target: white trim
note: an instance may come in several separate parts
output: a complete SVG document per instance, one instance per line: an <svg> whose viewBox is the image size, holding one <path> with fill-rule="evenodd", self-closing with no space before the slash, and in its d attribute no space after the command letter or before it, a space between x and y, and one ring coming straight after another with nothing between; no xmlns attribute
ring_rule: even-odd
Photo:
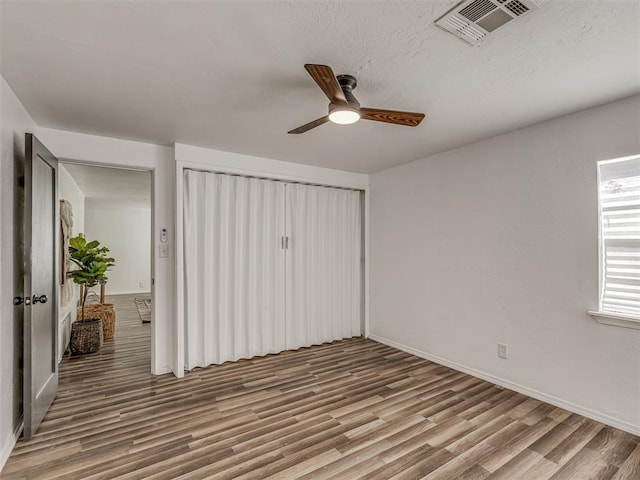
<svg viewBox="0 0 640 480"><path fill-rule="evenodd" d="M176 163L182 164L182 168L198 169L220 173L253 176L294 182L298 182L362 190L367 188L369 183L369 176L364 174L271 159L209 149L176 143L175 148Z"/></svg>
<svg viewBox="0 0 640 480"><path fill-rule="evenodd" d="M156 248L155 223L155 217L157 205L156 199L154 193L156 187L155 183L157 179L156 170L156 166L134 165L126 166L125 170L134 170L148 172L151 176L151 204L150 211L151 229L149 241L151 258L150 261L151 291L147 290L138 292L105 292L105 295L135 294L148 293L151 295L150 328L150 355L151 359L149 368L151 373L157 370L155 365L158 354L157 348L159 344L158 337L160 333L158 327L156 312L155 288L153 284L157 269L157 258L155 254ZM106 168L110 168L121 169L121 164L114 159L109 163L104 161L96 162L85 159L64 158L60 163L67 164L73 164L95 166ZM97 293L100 291L92 290Z"/></svg>
<svg viewBox="0 0 640 480"><path fill-rule="evenodd" d="M454 369L492 383L523 394L558 407L625 431L634 435L640 435L640 425L635 425L608 415L576 404L554 396L527 387L476 369L462 365L435 355L430 354L422 351L376 335L370 335L368 338L414 355Z"/></svg>
<svg viewBox="0 0 640 480"><path fill-rule="evenodd" d="M597 204L598 237L598 305L601 309L604 290L604 246L602 232L602 218L601 195L601 180L600 165L606 161L602 161L600 162L596 162L596 182Z"/></svg>
<svg viewBox="0 0 640 480"><path fill-rule="evenodd" d="M113 292L107 291L105 292L105 296L118 295L136 295L147 294L151 297L151 291L147 289L143 290L135 291L131 291Z"/></svg>
<svg viewBox="0 0 640 480"><path fill-rule="evenodd" d="M600 309L602 309L605 287L605 270L604 266L605 262L605 255L603 237L603 214L601 194L601 166L610 164L623 162L640 158L640 155L637 154L628 156L611 159L596 161L596 179L598 219L598 304ZM636 324L633 315L627 314L617 314L600 310L587 312L600 324L636 329L640 329L640 324Z"/></svg>
<svg viewBox="0 0 640 480"><path fill-rule="evenodd" d="M152 372L153 375L161 375L171 373L173 373L172 369L168 366L164 366L157 369Z"/></svg>
<svg viewBox="0 0 640 480"><path fill-rule="evenodd" d="M588 311L588 314L596 321L601 324L620 327L640 330L640 316L629 314L601 311Z"/></svg>
<svg viewBox="0 0 640 480"><path fill-rule="evenodd" d="M174 336L175 340L174 349L174 360L176 367L174 374L179 378L184 377L185 365L185 351L184 344L185 338L184 331L185 327L184 316L184 257L183 206L184 168L183 163L176 158L174 180L175 178L175 211L174 216L175 220L174 231L176 232L175 243L176 247L175 262L175 282L176 286L175 299L175 310L174 315L176 320L174 324Z"/></svg>
<svg viewBox="0 0 640 480"><path fill-rule="evenodd" d="M634 155L633 155L622 157L612 159L602 160L598 161L597 164L600 165L605 164L609 164L621 162L634 159L640 158L640 155L636 154Z"/></svg>
<svg viewBox="0 0 640 480"><path fill-rule="evenodd" d="M166 191L165 174L171 174L169 163L173 161L174 153L173 148L159 145L47 128L38 128L38 135L41 140L59 159L62 164L68 163L143 171L150 171L152 178L151 207L152 229L150 240L152 260L151 272L156 284L151 286L152 304L157 305L158 294L168 298L168 289L173 287L173 271L167 272L164 267L170 259L160 258L157 252L159 241L155 229L172 220L172 212L162 208L166 206L161 193ZM172 341L171 333L167 331L172 323L171 308L163 310L151 308L151 359L149 369L150 373L158 370L157 364L166 363L164 347L166 340ZM163 284L162 292L157 292L156 286L159 282ZM162 225L156 225L156 221L161 221ZM170 249L170 257L174 250Z"/></svg>
<svg viewBox="0 0 640 480"><path fill-rule="evenodd" d="M0 473L2 471L23 430L24 422L21 420L18 426L10 436L4 446L0 452Z"/></svg>
<svg viewBox="0 0 640 480"><path fill-rule="evenodd" d="M370 317L370 189L368 187L364 189L364 199L365 203L364 212L364 221L363 226L365 230L364 239L364 284L363 286L364 290L363 294L364 298L364 333L365 337L368 337L370 332L370 325L369 321Z"/></svg>

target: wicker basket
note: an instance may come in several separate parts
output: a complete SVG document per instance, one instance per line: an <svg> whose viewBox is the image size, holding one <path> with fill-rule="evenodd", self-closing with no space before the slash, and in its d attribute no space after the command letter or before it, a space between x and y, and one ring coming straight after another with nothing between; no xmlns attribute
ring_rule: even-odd
<svg viewBox="0 0 640 480"><path fill-rule="evenodd" d="M115 312L113 304L105 304L95 303L93 304L85 304L85 318L98 318L102 319L103 337L105 341L113 337L115 333ZM77 313L77 318L80 319L82 315L82 308L78 306Z"/></svg>
<svg viewBox="0 0 640 480"><path fill-rule="evenodd" d="M69 347L72 355L95 353L103 346L103 335L102 320L99 318L92 318L84 321L73 321L71 328L71 334Z"/></svg>

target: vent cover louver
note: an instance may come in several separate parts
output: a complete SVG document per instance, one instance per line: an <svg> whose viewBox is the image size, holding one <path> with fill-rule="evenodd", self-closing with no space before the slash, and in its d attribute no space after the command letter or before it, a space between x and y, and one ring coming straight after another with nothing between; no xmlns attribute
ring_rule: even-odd
<svg viewBox="0 0 640 480"><path fill-rule="evenodd" d="M540 8L531 0L465 0L435 21L436 25L466 41L474 45L480 43L487 35L509 22L532 10Z"/></svg>

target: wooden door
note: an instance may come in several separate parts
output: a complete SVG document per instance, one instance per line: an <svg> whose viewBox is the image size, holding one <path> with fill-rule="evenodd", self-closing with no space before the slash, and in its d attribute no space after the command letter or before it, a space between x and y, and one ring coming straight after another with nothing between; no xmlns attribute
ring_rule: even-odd
<svg viewBox="0 0 640 480"><path fill-rule="evenodd" d="M24 438L31 438L48 410L57 392L58 378L57 347L58 343L57 295L58 221L59 214L57 196L57 160L33 134L26 134L25 163L24 244L25 251L24 296Z"/></svg>

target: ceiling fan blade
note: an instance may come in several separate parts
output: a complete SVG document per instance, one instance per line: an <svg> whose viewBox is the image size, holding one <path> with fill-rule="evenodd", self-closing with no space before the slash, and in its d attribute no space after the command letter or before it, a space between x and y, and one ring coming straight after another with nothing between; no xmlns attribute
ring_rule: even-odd
<svg viewBox="0 0 640 480"><path fill-rule="evenodd" d="M300 134L319 126L329 121L329 115L322 117L299 127L288 132L290 134Z"/></svg>
<svg viewBox="0 0 640 480"><path fill-rule="evenodd" d="M329 99L333 104L347 104L347 101L340 85L337 80L335 75L330 67L325 65L305 64L305 68L307 71Z"/></svg>
<svg viewBox="0 0 640 480"><path fill-rule="evenodd" d="M361 118L363 119L383 122L412 127L418 126L425 116L423 113L405 112L362 107L360 110Z"/></svg>

